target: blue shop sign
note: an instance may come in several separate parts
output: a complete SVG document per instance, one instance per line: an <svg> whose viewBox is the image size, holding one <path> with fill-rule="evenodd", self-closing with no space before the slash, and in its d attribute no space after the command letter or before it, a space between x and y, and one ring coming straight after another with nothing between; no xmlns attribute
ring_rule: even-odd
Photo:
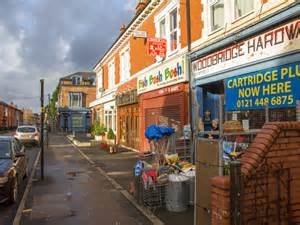
<svg viewBox="0 0 300 225"><path fill-rule="evenodd" d="M268 69L231 78L225 79L225 86L226 104L225 109L228 111L234 111L254 109L265 109L267 104L269 108L277 108L296 107L296 100L300 100L300 62L295 63Z"/></svg>

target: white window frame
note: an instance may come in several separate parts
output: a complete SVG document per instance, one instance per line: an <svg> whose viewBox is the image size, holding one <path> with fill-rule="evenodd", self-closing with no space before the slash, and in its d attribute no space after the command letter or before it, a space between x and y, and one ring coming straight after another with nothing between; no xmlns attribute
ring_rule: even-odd
<svg viewBox="0 0 300 225"><path fill-rule="evenodd" d="M131 67L130 58L130 50L129 46L126 46L122 51L121 50L119 55L120 59L120 82L122 83L130 79L130 71Z"/></svg>
<svg viewBox="0 0 300 225"><path fill-rule="evenodd" d="M248 12L243 15L238 16L237 14L236 16L236 0L232 0L232 3L231 3L233 7L232 6L233 10L233 21L241 19L241 18L245 17L250 14L254 12L255 8L255 4L256 4L255 0L246 0L248 1L252 1L253 3L253 8Z"/></svg>
<svg viewBox="0 0 300 225"><path fill-rule="evenodd" d="M108 63L108 89L112 89L115 85L115 61L114 59L112 60Z"/></svg>
<svg viewBox="0 0 300 225"><path fill-rule="evenodd" d="M103 70L101 69L97 74L97 96L98 98L101 97L101 96L103 92Z"/></svg>
<svg viewBox="0 0 300 225"><path fill-rule="evenodd" d="M218 31L222 29L226 26L226 16L227 12L226 7L228 7L227 3L230 1L223 0L224 8L224 22L223 26L220 27L216 29L212 29L212 7L214 4L213 4L210 2L216 1L216 3L215 4L217 4L218 0L207 0L208 14L207 18L208 22L208 27L209 33L213 33Z"/></svg>
<svg viewBox="0 0 300 225"><path fill-rule="evenodd" d="M71 77L72 83L72 85L80 85L82 80L82 77L78 75L73 76ZM75 78L75 83L73 83L73 81Z"/></svg>
<svg viewBox="0 0 300 225"><path fill-rule="evenodd" d="M171 0L169 4L158 14L154 17L154 21L156 30L156 37L160 38L161 36L160 28L160 24L164 19L165 21L165 38L167 41L167 54L166 56L167 58L171 56L175 53L181 48L180 39L180 34L181 32L179 24L180 24L180 16L179 12L180 8L180 5L178 0ZM172 51L171 52L171 47L170 34L171 36L170 28L171 22L170 24L170 19L171 13L175 10L177 10L177 22L176 26L177 36L177 48ZM161 57L157 57L157 61L161 61Z"/></svg>
<svg viewBox="0 0 300 225"><path fill-rule="evenodd" d="M69 102L68 106L71 108L83 107L82 106L83 100L83 96L81 92L69 92ZM74 95L78 95L79 100L79 104L78 105L74 105L73 100L73 96L76 96Z"/></svg>

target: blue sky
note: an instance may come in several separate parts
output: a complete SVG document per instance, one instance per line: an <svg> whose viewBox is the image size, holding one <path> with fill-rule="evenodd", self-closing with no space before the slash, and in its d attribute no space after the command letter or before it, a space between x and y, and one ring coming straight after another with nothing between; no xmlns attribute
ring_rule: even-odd
<svg viewBox="0 0 300 225"><path fill-rule="evenodd" d="M46 94L51 93L57 84L59 77L75 72L91 70L96 63L103 54L111 45L119 34L119 29L122 24L127 24L134 15L135 0L24 0L1 0L0 15L0 98L8 102L13 102L21 108L26 107L32 108L37 112L39 108L39 80L44 77Z"/></svg>

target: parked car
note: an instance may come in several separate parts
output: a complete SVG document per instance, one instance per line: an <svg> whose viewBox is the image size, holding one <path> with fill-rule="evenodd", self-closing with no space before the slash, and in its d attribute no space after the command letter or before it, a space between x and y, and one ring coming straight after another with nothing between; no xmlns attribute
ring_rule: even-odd
<svg viewBox="0 0 300 225"><path fill-rule="evenodd" d="M0 136L0 203L6 203L4 202L12 203L16 202L18 197L19 186L23 180L27 175L27 164L28 160L25 153L25 149L21 142L17 139L13 137L9 136Z"/></svg>
<svg viewBox="0 0 300 225"><path fill-rule="evenodd" d="M18 140L25 144L25 143L36 144L34 145L39 145L40 141L40 133L37 127L33 126L19 126L16 131L15 136Z"/></svg>

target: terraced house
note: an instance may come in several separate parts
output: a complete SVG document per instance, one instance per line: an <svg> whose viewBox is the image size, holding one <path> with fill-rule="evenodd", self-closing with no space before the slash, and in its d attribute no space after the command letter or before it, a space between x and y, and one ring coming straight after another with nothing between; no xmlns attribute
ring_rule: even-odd
<svg viewBox="0 0 300 225"><path fill-rule="evenodd" d="M125 147L141 151L147 151L149 146L144 136L145 127L152 124L163 124L175 128L178 138L182 136L183 126L189 123L188 96L187 49L187 34L186 1L171 0L173 1L154 0L150 1L138 1L135 16L129 24L121 28L119 37L94 67L97 77L97 99L89 105L93 108L94 120L99 120L107 127L113 129L117 136L117 142ZM193 30L192 40L196 40L200 37L202 24L199 16L202 10L200 1L191 1L191 12L195 19L190 23ZM154 43L158 40L164 40L164 51L162 55L156 56L151 52L151 39Z"/></svg>
<svg viewBox="0 0 300 225"><path fill-rule="evenodd" d="M191 125L195 148L194 160L197 168L196 185L195 224L234 224L231 217L222 213L229 203L218 201L209 194L220 197L220 193L214 193L211 184L211 177L227 175L228 171L228 156L223 152L236 153L246 150L266 122L279 121L300 121L299 63L300 35L300 15L299 0L253 0L249 1L237 0L146 0L137 2L136 14L130 23L122 28L118 38L94 67L97 77L97 99L91 103L94 118L115 131L118 143L129 148L141 151L149 150L149 146L144 136L145 128L152 124L162 124L175 128L177 140L182 136L185 125ZM256 221L275 221L275 215L263 209L278 207L269 202L262 206L253 200L249 205L251 212L265 212L262 216L245 213L245 224L251 224L251 218ZM215 187L224 185L214 179ZM295 217L293 221L299 222L299 217ZM277 212L281 212L279 207Z"/></svg>
<svg viewBox="0 0 300 225"><path fill-rule="evenodd" d="M89 109L89 105L92 100L95 99L95 90L96 86L95 81L95 73L91 72L79 72L72 74L68 75L60 79L59 83L58 102L59 126L62 131L71 132L87 132L91 125L91 114Z"/></svg>
<svg viewBox="0 0 300 225"><path fill-rule="evenodd" d="M3 130L15 128L23 123L23 112L20 108L19 110L18 107L12 103L9 104L4 102L5 101L0 101L0 130Z"/></svg>

